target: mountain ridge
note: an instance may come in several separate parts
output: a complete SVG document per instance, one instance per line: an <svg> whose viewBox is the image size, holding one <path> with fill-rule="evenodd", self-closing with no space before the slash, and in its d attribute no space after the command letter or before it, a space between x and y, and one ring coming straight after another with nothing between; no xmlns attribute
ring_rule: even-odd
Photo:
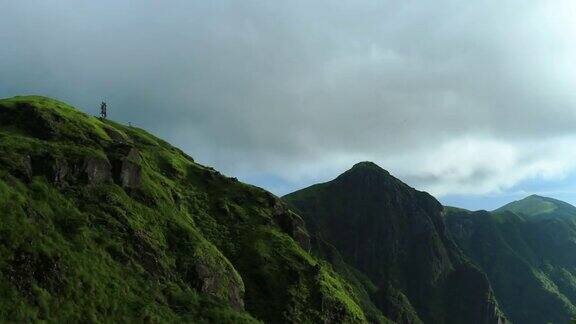
<svg viewBox="0 0 576 324"><path fill-rule="evenodd" d="M576 218L573 213L576 208L569 204L556 199L535 195L531 195L522 199L510 203L491 212L485 211L470 211L451 208L445 208L444 217L448 229L458 245L488 276L503 310L513 322L533 324L546 323L567 323L576 312L576 258L574 254L576 247Z"/></svg>
<svg viewBox="0 0 576 324"><path fill-rule="evenodd" d="M329 264L309 254L309 238L302 219L271 193L223 175L212 168L201 165L180 150L143 130L87 115L62 102L41 96L22 96L0 100L0 192L0 296L0 320L12 322L207 322L230 323L281 322L331 322L362 323L368 321L349 284L333 271Z"/></svg>
<svg viewBox="0 0 576 324"><path fill-rule="evenodd" d="M301 189L280 199L265 190L244 183L199 164L181 150L139 128L125 126L109 120L92 117L60 101L37 95L0 99L0 263L0 305L0 321L118 321L251 323L255 322L432 323L507 323L507 317L517 322L566 321L576 310L576 260L572 252L576 247L576 207L556 199L532 195L490 212L444 207L430 194L410 187L373 162L361 161L330 181Z"/></svg>

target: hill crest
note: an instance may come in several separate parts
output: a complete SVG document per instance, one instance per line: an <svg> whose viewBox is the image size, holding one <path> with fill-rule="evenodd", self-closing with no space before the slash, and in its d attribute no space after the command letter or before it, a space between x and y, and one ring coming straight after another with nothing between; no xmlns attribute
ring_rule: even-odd
<svg viewBox="0 0 576 324"><path fill-rule="evenodd" d="M507 211L523 215L528 217L535 218L562 217L576 217L576 207L563 201L556 199L533 194L522 199L511 202L493 211L495 213Z"/></svg>

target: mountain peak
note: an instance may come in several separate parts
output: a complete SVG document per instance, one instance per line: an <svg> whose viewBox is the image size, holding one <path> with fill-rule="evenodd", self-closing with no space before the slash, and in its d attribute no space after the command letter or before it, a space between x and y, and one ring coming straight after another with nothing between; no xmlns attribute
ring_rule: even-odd
<svg viewBox="0 0 576 324"><path fill-rule="evenodd" d="M333 180L325 183L314 185L287 195L283 197L300 212L313 237L319 238L335 248L342 257L342 263L349 264L365 274L367 279L379 285L375 297L377 301L394 301L385 311L390 313L397 322L422 323L440 323L444 321L437 314L446 314L454 323L477 322L475 315L460 313L450 306L456 301L460 302L464 299L472 301L465 307L497 310L494 302L486 297L492 294L488 282L479 271L464 264L465 257L457 249L445 232L441 213L442 208L439 202L428 194L409 187L373 162L360 162ZM453 299L439 304L429 297L439 292L436 287L459 286L460 280L473 281L470 287L483 287L473 299L462 298L471 294L468 289L449 291ZM406 296L399 300L396 296L400 292ZM466 273L463 277L453 269Z"/></svg>
<svg viewBox="0 0 576 324"><path fill-rule="evenodd" d="M389 176L390 176L390 173L375 163L370 161L363 161L355 164L346 172L344 173L347 173L351 171L356 172L370 173L379 174L383 174Z"/></svg>
<svg viewBox="0 0 576 324"><path fill-rule="evenodd" d="M334 181L341 183L345 183L351 186L350 188L356 188L356 186L360 186L360 188L375 187L379 187L383 185L387 186L392 184L396 184L401 186L404 185L401 181L394 177L387 171L376 164L368 161L364 161L355 164L348 170L338 176Z"/></svg>
<svg viewBox="0 0 576 324"><path fill-rule="evenodd" d="M390 173L375 163L370 161L363 161L355 164L347 171L358 171L367 172L378 173L388 175L390 175Z"/></svg>
<svg viewBox="0 0 576 324"><path fill-rule="evenodd" d="M576 216L576 207L563 201L552 198L542 196L535 194L533 194L524 198L507 204L495 210L497 212L507 211L532 217L552 217L559 216L563 217L572 216Z"/></svg>
<svg viewBox="0 0 576 324"><path fill-rule="evenodd" d="M370 161L362 161L355 164L354 164L352 168L374 168L383 169L375 163Z"/></svg>

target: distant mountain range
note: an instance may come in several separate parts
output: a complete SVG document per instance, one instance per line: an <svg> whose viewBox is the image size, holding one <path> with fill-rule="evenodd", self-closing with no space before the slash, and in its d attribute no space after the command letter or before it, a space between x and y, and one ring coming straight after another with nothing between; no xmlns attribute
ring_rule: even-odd
<svg viewBox="0 0 576 324"><path fill-rule="evenodd" d="M533 195L490 212L444 207L430 194L411 188L372 162L360 162L330 182L313 185L280 198L199 164L178 149L144 130L89 116L64 103L46 97L29 96L0 99L0 322L139 322L240 323L472 323L477 324L522 323L567 323L576 312L576 208L562 201Z"/></svg>
<svg viewBox="0 0 576 324"><path fill-rule="evenodd" d="M475 212L450 208L445 208L445 222L452 236L460 247L488 276L503 311L516 323L568 323L571 316L576 313L576 207L561 201L550 198L533 195L511 203L492 212L480 211Z"/></svg>

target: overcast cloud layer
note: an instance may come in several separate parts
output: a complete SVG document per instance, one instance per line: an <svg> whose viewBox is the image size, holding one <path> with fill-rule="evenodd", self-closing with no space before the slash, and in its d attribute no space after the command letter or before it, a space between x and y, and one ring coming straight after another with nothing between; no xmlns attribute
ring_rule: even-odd
<svg viewBox="0 0 576 324"><path fill-rule="evenodd" d="M523 192L522 183L530 183L530 190L538 191L546 181L561 182L573 175L576 163L576 3L572 0L530 1L366 1L116 1L0 1L0 98L20 94L45 94L65 101L94 114L101 99L108 101L111 118L141 126L181 147L197 160L279 194L332 178L361 159L374 161L408 183L442 197L504 196Z"/></svg>

